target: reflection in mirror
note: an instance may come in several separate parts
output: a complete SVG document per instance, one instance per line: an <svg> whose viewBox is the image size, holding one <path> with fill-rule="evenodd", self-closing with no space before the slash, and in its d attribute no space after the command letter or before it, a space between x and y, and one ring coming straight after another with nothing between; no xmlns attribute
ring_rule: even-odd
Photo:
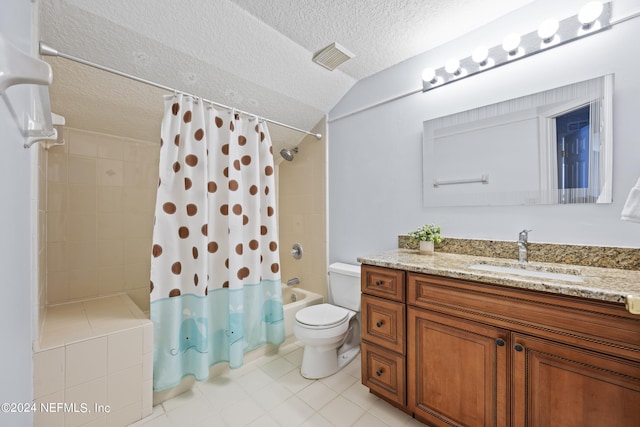
<svg viewBox="0 0 640 427"><path fill-rule="evenodd" d="M576 202L581 195L584 201L595 202L600 192L599 182L589 188L590 175L598 176L599 147L591 147L589 143L590 139L590 124L591 104L567 112L555 117L556 128L558 189L559 203L567 203ZM582 193L579 197L577 193Z"/></svg>
<svg viewBox="0 0 640 427"><path fill-rule="evenodd" d="M424 122L423 159L423 206L465 206L584 203L611 203L612 151L612 104L613 74L474 109Z"/></svg>

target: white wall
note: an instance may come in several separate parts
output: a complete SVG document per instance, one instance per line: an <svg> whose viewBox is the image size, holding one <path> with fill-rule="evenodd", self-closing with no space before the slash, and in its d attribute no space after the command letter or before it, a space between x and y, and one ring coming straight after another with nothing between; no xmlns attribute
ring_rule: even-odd
<svg viewBox="0 0 640 427"><path fill-rule="evenodd" d="M0 99L0 143L2 147L0 158L0 170L2 174L0 181L0 198L2 205L0 212L0 259L2 296L0 300L0 340L3 349L0 355L0 402L24 403L33 401L32 383L31 270L31 188L30 184L31 158L30 151L23 148L24 139L16 127L4 101ZM3 0L0 16L0 32L4 38L26 53L31 53L31 23L32 3L24 0ZM13 87L8 90L13 107L20 118L28 110L30 99L29 87ZM28 426L32 424L32 414L9 414L0 412L0 425Z"/></svg>
<svg viewBox="0 0 640 427"><path fill-rule="evenodd" d="M413 58L359 82L329 114L329 261L353 262L356 257L396 247L397 236L430 221L441 225L444 237L505 240L517 240L518 231L524 228L533 229L529 240L539 242L640 247L640 226L620 220L620 213L629 190L640 175L640 142L638 134L638 112L640 108L640 80L637 76L640 60L631 47L640 37L640 17L621 23L606 31L425 93L421 92L345 117L349 113L421 87L420 75L424 67L439 68L450 56L467 57L481 40L489 46L499 45L503 36L512 31L532 32L552 11L560 20L576 13L585 1L571 0L562 1L538 0L527 7L446 45ZM614 72L614 167L612 204L487 207L456 207L424 208L422 204L422 133L425 120L596 77ZM613 21L640 11L638 0L614 0Z"/></svg>

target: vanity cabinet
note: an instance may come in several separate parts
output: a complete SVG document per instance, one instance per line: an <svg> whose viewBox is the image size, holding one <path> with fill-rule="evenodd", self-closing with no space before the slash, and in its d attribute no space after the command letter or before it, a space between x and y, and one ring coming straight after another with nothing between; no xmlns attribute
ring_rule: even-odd
<svg viewBox="0 0 640 427"><path fill-rule="evenodd" d="M551 341L514 333L513 340L515 351L512 352L513 380L513 426L636 426L640 425L640 365L635 362L588 351L583 348L564 345Z"/></svg>
<svg viewBox="0 0 640 427"><path fill-rule="evenodd" d="M362 383L373 392L388 401L406 410L406 334L405 275L404 271L370 266L362 268L361 280L362 298L361 304L362 322L362 342L361 346L362 360Z"/></svg>
<svg viewBox="0 0 640 427"><path fill-rule="evenodd" d="M430 426L561 426L565 427L610 426L623 427L640 425L640 316L631 315L619 304L576 297L392 269L363 264L362 271L362 381L372 392L404 410ZM372 292L382 287L385 291L403 283L402 299L395 290L391 299Z"/></svg>
<svg viewBox="0 0 640 427"><path fill-rule="evenodd" d="M507 332L481 323L413 308L408 309L408 408L419 418L434 426L505 426L507 409Z"/></svg>
<svg viewBox="0 0 640 427"><path fill-rule="evenodd" d="M409 273L407 277L408 331L407 366L408 408L419 419L433 426L561 426L565 427L610 426L638 426L640 421L640 320L626 311L621 305L422 274Z"/></svg>

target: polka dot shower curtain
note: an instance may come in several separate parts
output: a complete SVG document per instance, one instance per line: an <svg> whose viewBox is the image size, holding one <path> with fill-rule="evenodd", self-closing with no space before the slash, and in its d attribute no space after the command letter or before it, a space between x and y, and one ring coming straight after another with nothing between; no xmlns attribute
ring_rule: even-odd
<svg viewBox="0 0 640 427"><path fill-rule="evenodd" d="M166 97L161 134L160 177L157 195L151 269L151 319L154 324L154 390L162 390L177 385L184 376L192 375L198 380L207 379L210 365L227 361L232 369L242 366L244 353L267 343L278 344L284 340L284 329L276 215L275 184L271 141L265 124L256 118L245 117L229 111L219 111L197 99L181 94Z"/></svg>

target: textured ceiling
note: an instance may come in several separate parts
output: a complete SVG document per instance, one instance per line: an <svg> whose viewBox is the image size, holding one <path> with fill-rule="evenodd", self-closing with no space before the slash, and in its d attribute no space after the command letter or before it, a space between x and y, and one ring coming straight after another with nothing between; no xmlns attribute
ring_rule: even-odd
<svg viewBox="0 0 640 427"><path fill-rule="evenodd" d="M40 0L41 39L60 51L187 92L304 129L311 129L357 81L466 33L534 0L369 0L351 1L317 0L279 0L275 2L260 0ZM66 117L67 126L157 142L162 109L161 90L63 59L46 57L53 67L54 81L51 91L53 111ZM310 61L313 54L335 40L356 56L332 72ZM295 146L304 135L278 126L269 126L275 149Z"/></svg>

